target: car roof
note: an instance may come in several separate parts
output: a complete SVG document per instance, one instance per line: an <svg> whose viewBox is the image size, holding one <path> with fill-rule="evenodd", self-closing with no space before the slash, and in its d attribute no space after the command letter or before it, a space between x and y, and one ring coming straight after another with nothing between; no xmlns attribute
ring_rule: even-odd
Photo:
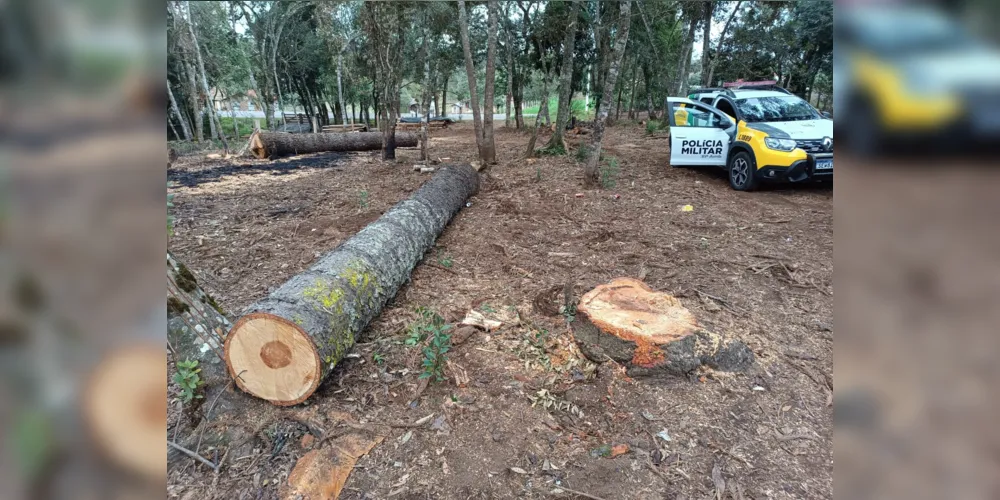
<svg viewBox="0 0 1000 500"><path fill-rule="evenodd" d="M733 97L738 99L768 97L788 97L790 94L782 92L770 90L737 89L732 89ZM715 90L704 92L700 92L696 89L691 95L704 96L710 96L727 95L723 91Z"/></svg>
<svg viewBox="0 0 1000 500"><path fill-rule="evenodd" d="M749 98L772 97L787 97L791 95L783 92L768 90L742 90L736 89L733 91L737 99Z"/></svg>

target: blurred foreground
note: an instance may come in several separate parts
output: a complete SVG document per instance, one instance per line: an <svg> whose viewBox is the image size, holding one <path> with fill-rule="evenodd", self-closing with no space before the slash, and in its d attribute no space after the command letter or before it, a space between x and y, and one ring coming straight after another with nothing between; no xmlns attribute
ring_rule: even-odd
<svg viewBox="0 0 1000 500"><path fill-rule="evenodd" d="M834 64L834 102L840 144L865 157L904 151L956 154L990 150L1000 135L1000 52L995 39L995 17L992 23L985 22L983 6L908 2L846 2L838 6L836 14Z"/></svg>
<svg viewBox="0 0 1000 500"><path fill-rule="evenodd" d="M161 495L166 465L166 443L136 440L131 450L102 447L109 434L165 436L166 425L166 356L163 344L165 317L162 267L165 247L164 97L162 87L164 32L162 4L113 1L90 2L21 1L0 4L3 35L0 39L0 144L4 193L0 285L0 378L0 449L0 498L148 498ZM96 396L92 390L97 377L124 378L105 362L126 349L125 360L147 351L164 360L161 385L162 399ZM106 414L122 419L138 414L142 429L93 427L92 422Z"/></svg>
<svg viewBox="0 0 1000 500"><path fill-rule="evenodd" d="M144 415L150 433L165 435L166 365L164 326L165 173L162 4L124 2L7 2L0 7L4 36L1 42L0 152L5 158L0 290L0 378L0 498L147 498L162 495L167 446L136 445L132 450L100 449L101 433L88 426L88 416L107 411ZM1000 280L1000 235L995 222L1000 212L1000 176L988 161L927 160L916 170L912 159L873 164L844 157L838 164L837 209L837 354L835 407L838 493L846 498L996 498L1000 489L996 475L1000 434L991 422L997 413L996 397ZM920 122L931 149L958 144L972 136L997 140L1000 108L994 41L983 37L940 60L953 66L928 69L938 45L908 55L908 63L885 56L881 82L895 82L895 94L926 108L917 119L895 118L908 127ZM87 407L87 389L96 376L107 375L109 355L146 344L163 353L163 403L128 397ZM882 109L875 100L860 109L849 106L858 82L837 66L837 124L848 131L880 123L858 114ZM888 39L908 34L892 21L886 29L860 32ZM958 22L960 39L991 27ZM959 8L941 19L991 19ZM851 62L838 38L836 57ZM838 26L846 10L838 6ZM909 130L902 137L924 137ZM151 472L161 462L162 475ZM125 434L143 429L116 429Z"/></svg>

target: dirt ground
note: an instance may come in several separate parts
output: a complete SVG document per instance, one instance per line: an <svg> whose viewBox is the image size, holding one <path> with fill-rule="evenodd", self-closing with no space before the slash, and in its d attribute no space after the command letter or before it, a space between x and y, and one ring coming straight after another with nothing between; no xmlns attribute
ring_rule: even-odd
<svg viewBox="0 0 1000 500"><path fill-rule="evenodd" d="M604 155L617 161L618 173L608 172L606 189L584 191L574 155L522 160L528 134L500 128L496 135L499 162L484 179L481 190L455 218L391 304L363 334L354 352L303 406L288 411L307 415L313 429L292 418L275 422L250 456L230 457L218 475L188 459L171 464L168 494L173 498L279 498L293 464L309 447L307 432L333 434L346 425L382 426L384 441L358 461L340 498L587 498L569 490L605 499L832 498L833 242L833 194L831 186L772 186L751 194L732 191L722 171L671 168L666 134L647 135L641 124L622 123L608 130ZM413 172L417 150L399 150L396 163L380 161L378 153L322 154L274 161L206 159L204 155L181 157L170 170L176 229L169 246L232 317L389 209L433 175ZM654 382L630 379L608 363L597 368L579 354L553 292L570 283L576 298L595 286L619 276L639 277L656 289L677 295L707 329L746 342L758 356L755 368L741 375L708 373L698 378ZM430 308L454 323L474 308L505 323L497 332L475 334L450 351L449 379L419 392L420 350L403 342L418 307ZM470 123L432 134L430 156L444 163L475 160L476 152ZM186 417L171 400L170 432L184 431ZM417 421L429 414L435 418L418 428L389 427L384 424ZM572 151L590 136L569 136ZM629 450L611 458L609 445Z"/></svg>

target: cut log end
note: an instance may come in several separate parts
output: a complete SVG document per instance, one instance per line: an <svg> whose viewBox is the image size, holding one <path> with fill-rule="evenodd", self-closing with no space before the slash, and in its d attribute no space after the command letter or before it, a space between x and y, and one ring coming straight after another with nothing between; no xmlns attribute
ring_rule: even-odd
<svg viewBox="0 0 1000 500"><path fill-rule="evenodd" d="M138 473L149 479L162 480L166 478L166 454L161 452L164 434L167 428L166 414L167 410L166 352L158 346L142 345L121 347L103 360L90 378L81 406L92 437L100 449L114 462L125 469Z"/></svg>
<svg viewBox="0 0 1000 500"><path fill-rule="evenodd" d="M260 159L266 159L268 156L267 148L266 147L261 139L259 130L255 130L252 135L250 139L250 150L254 156Z"/></svg>
<svg viewBox="0 0 1000 500"><path fill-rule="evenodd" d="M311 339L298 325L281 317L266 313L254 313L241 318L232 329L226 339L225 354L229 371L239 387L244 391L278 405L288 406L300 403L309 397L316 389L321 379L321 370L319 353Z"/></svg>

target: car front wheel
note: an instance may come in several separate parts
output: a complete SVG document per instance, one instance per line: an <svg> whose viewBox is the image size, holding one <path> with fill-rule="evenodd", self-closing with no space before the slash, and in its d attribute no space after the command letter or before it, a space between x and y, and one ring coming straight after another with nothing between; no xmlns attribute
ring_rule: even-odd
<svg viewBox="0 0 1000 500"><path fill-rule="evenodd" d="M729 161L729 180L732 188L739 191L751 191L757 188L758 182L756 174L756 166L752 157L746 151L741 151L732 156Z"/></svg>

